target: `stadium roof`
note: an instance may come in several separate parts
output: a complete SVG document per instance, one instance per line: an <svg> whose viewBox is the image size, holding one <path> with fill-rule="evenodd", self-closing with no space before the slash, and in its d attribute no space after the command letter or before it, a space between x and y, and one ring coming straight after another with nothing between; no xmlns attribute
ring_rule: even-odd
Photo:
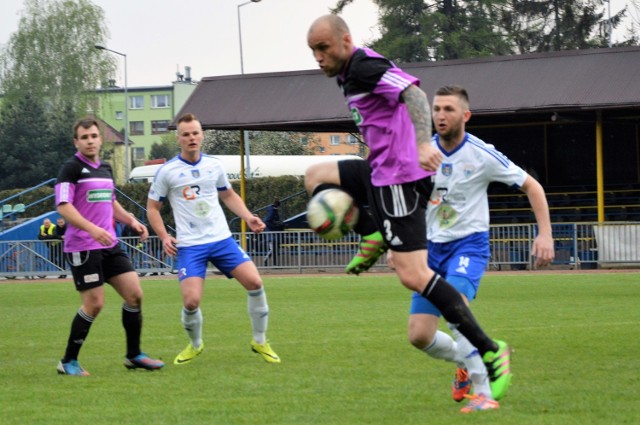
<svg viewBox="0 0 640 425"><path fill-rule="evenodd" d="M421 79L422 87L431 98L434 91L443 85L462 84L469 92L475 124L512 124L542 118L548 120L553 113L566 114L589 121L595 120L595 110L602 111L608 119L637 119L640 115L640 47L580 50L423 63L403 64L402 68ZM201 121L205 129L234 129L319 132L326 131L357 131L334 79L325 77L319 70L251 74L203 78L179 113L193 112Z"/></svg>

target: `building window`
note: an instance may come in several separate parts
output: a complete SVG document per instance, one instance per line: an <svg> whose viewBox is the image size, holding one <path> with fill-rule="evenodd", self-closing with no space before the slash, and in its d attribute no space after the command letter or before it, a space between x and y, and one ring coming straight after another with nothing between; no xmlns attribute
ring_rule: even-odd
<svg viewBox="0 0 640 425"><path fill-rule="evenodd" d="M145 154L144 147L134 147L133 149L132 147L133 159L135 161L144 161L145 159Z"/></svg>
<svg viewBox="0 0 640 425"><path fill-rule="evenodd" d="M169 96L167 95L152 95L151 98L152 108L166 108L170 107L169 100Z"/></svg>
<svg viewBox="0 0 640 425"><path fill-rule="evenodd" d="M168 131L169 120L158 120L156 121L151 121L151 128L152 134L157 134L169 132Z"/></svg>
<svg viewBox="0 0 640 425"><path fill-rule="evenodd" d="M128 124L130 124L130 135L144 135L144 122L142 121L132 121Z"/></svg>
<svg viewBox="0 0 640 425"><path fill-rule="evenodd" d="M321 146L319 148L319 152L322 153L326 152L325 151L325 147Z"/></svg>
<svg viewBox="0 0 640 425"><path fill-rule="evenodd" d="M144 107L144 100L143 96L130 96L129 99L129 109L143 109Z"/></svg>
<svg viewBox="0 0 640 425"><path fill-rule="evenodd" d="M350 144L356 144L358 143L358 139L355 135L349 134L348 136L347 143Z"/></svg>
<svg viewBox="0 0 640 425"><path fill-rule="evenodd" d="M308 137L305 136L300 138L300 142L302 146L308 146Z"/></svg>
<svg viewBox="0 0 640 425"><path fill-rule="evenodd" d="M115 114L115 119L118 120L122 120L123 118L123 112L121 111L116 111Z"/></svg>
<svg viewBox="0 0 640 425"><path fill-rule="evenodd" d="M339 145L340 143L340 135L331 135L330 138L330 145Z"/></svg>

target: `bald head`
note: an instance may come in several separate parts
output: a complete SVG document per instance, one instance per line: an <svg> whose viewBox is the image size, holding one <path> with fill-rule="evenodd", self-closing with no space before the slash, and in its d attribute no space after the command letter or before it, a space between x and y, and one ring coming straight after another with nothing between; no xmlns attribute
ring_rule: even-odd
<svg viewBox="0 0 640 425"><path fill-rule="evenodd" d="M332 14L328 14L320 17L315 20L312 24L309 30L308 35L309 35L319 27L324 27L330 31L330 32L339 37L345 34L349 34L349 29L345 21L340 17L336 15Z"/></svg>
<svg viewBox="0 0 640 425"><path fill-rule="evenodd" d="M351 56L353 52L354 47L348 26L343 19L336 15L329 14L320 17L315 20L310 27L308 33L308 45L311 49L315 59L324 73L330 77L338 75Z"/></svg>

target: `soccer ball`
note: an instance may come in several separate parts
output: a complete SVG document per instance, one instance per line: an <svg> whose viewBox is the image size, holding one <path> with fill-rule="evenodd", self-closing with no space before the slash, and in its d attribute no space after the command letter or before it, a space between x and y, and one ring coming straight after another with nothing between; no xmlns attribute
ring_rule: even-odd
<svg viewBox="0 0 640 425"><path fill-rule="evenodd" d="M359 210L351 196L345 192L336 188L331 188L317 193L309 202L307 208L307 220L310 227L313 230L326 240L336 240L341 238L352 229L357 222L359 215Z"/></svg>

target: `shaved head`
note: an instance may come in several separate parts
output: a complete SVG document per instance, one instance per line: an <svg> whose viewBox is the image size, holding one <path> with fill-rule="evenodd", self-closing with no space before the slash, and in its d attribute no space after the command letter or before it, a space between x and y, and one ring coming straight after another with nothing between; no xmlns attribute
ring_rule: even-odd
<svg viewBox="0 0 640 425"><path fill-rule="evenodd" d="M352 55L354 47L348 26L343 19L336 15L329 14L317 18L311 25L308 32L307 39L308 45L312 50L314 57L322 71L329 77L333 77L339 74Z"/></svg>
<svg viewBox="0 0 640 425"><path fill-rule="evenodd" d="M349 34L350 32L348 27L345 21L340 17L336 15L332 14L327 14L329 15L324 15L316 19L312 24L309 30L308 35L310 34L319 27L324 27L330 31L334 36L339 37L345 34Z"/></svg>

